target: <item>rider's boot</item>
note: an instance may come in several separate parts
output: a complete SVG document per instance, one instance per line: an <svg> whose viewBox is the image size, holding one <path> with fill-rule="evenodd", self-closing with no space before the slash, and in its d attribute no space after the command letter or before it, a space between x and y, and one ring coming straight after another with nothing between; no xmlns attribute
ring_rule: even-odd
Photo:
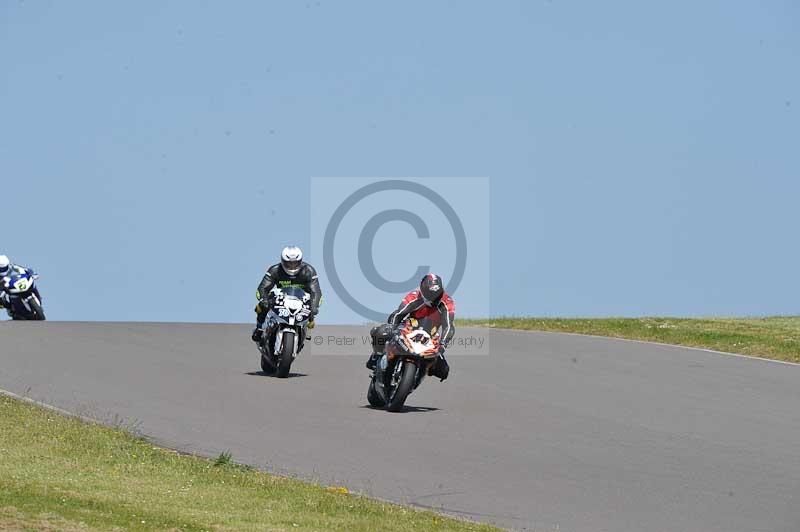
<svg viewBox="0 0 800 532"><path fill-rule="evenodd" d="M378 361L383 354L382 352L378 353L377 352L373 352L370 356L366 364L367 369L372 370L374 370L376 366Z"/></svg>
<svg viewBox="0 0 800 532"><path fill-rule="evenodd" d="M263 336L263 323L257 323L255 329L254 329L251 337L254 342L259 343L260 343L261 340Z"/></svg>

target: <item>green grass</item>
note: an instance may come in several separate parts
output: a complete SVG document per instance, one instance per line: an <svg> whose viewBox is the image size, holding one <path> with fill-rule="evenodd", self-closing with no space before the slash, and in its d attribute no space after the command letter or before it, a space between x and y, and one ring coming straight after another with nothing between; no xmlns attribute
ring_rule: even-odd
<svg viewBox="0 0 800 532"><path fill-rule="evenodd" d="M10 397L0 396L0 530L168 530L172 531L289 530L406 531L410 530L487 531L496 529L377 501L348 493L345 488L327 488L267 474L236 464L229 452L222 453L215 461L183 455L157 447L122 431L73 419Z"/></svg>
<svg viewBox="0 0 800 532"><path fill-rule="evenodd" d="M699 319L654 317L649 318L560 319L556 318L502 318L482 320L459 320L460 325L483 326L498 328L565 332L652 341L678 345L689 346L792 362L800 363L800 317L734 318L717 318Z"/></svg>

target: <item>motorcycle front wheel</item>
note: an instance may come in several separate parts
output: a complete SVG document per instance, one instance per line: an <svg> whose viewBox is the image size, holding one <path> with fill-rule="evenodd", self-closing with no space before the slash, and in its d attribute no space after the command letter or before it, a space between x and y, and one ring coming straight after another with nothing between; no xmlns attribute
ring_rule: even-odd
<svg viewBox="0 0 800 532"><path fill-rule="evenodd" d="M417 366L413 363L409 361L398 361L397 364L402 364L401 372L398 384L396 386L387 403L387 410L391 412L398 412L402 410L407 397L411 392L413 388L417 370Z"/></svg>
<svg viewBox="0 0 800 532"><path fill-rule="evenodd" d="M285 331L283 335L282 347L280 357L280 361L277 369L276 376L279 378L284 378L288 377L293 360L295 339L295 335L293 332Z"/></svg>
<svg viewBox="0 0 800 532"><path fill-rule="evenodd" d="M38 321L45 321L46 319L44 312L42 307L35 297L28 301L33 315L32 319Z"/></svg>

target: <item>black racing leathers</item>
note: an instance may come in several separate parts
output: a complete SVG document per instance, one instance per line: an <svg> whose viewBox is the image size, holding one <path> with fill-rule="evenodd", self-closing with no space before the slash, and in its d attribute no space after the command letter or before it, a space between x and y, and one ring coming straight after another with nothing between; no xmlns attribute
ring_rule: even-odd
<svg viewBox="0 0 800 532"><path fill-rule="evenodd" d="M317 314L321 296L321 291L316 271L310 264L302 262L298 273L294 275L287 274L280 263L271 266L267 271L257 289L256 295L259 302L255 310L257 314L257 324L259 328L263 325L269 308L261 302L269 297L270 291L276 286L280 288L289 287L300 287L311 295L310 307L313 314Z"/></svg>

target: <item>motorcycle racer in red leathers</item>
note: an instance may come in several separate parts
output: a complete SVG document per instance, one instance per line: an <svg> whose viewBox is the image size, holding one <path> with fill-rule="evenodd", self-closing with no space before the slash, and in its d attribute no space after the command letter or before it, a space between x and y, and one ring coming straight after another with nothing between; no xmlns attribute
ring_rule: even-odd
<svg viewBox="0 0 800 532"><path fill-rule="evenodd" d="M368 369L373 370L379 358L384 354L386 342L393 336L396 327L409 317L418 319L429 318L437 328L437 332L440 342L439 355L436 362L429 370L428 374L444 380L449 376L449 365L444 357L444 351L451 341L455 332L453 324L455 313L455 304L452 298L445 292L442 280L438 275L428 274L421 280L419 289L414 290L405 296L397 309L389 315L386 324L378 325L371 330L373 352L366 364Z"/></svg>

